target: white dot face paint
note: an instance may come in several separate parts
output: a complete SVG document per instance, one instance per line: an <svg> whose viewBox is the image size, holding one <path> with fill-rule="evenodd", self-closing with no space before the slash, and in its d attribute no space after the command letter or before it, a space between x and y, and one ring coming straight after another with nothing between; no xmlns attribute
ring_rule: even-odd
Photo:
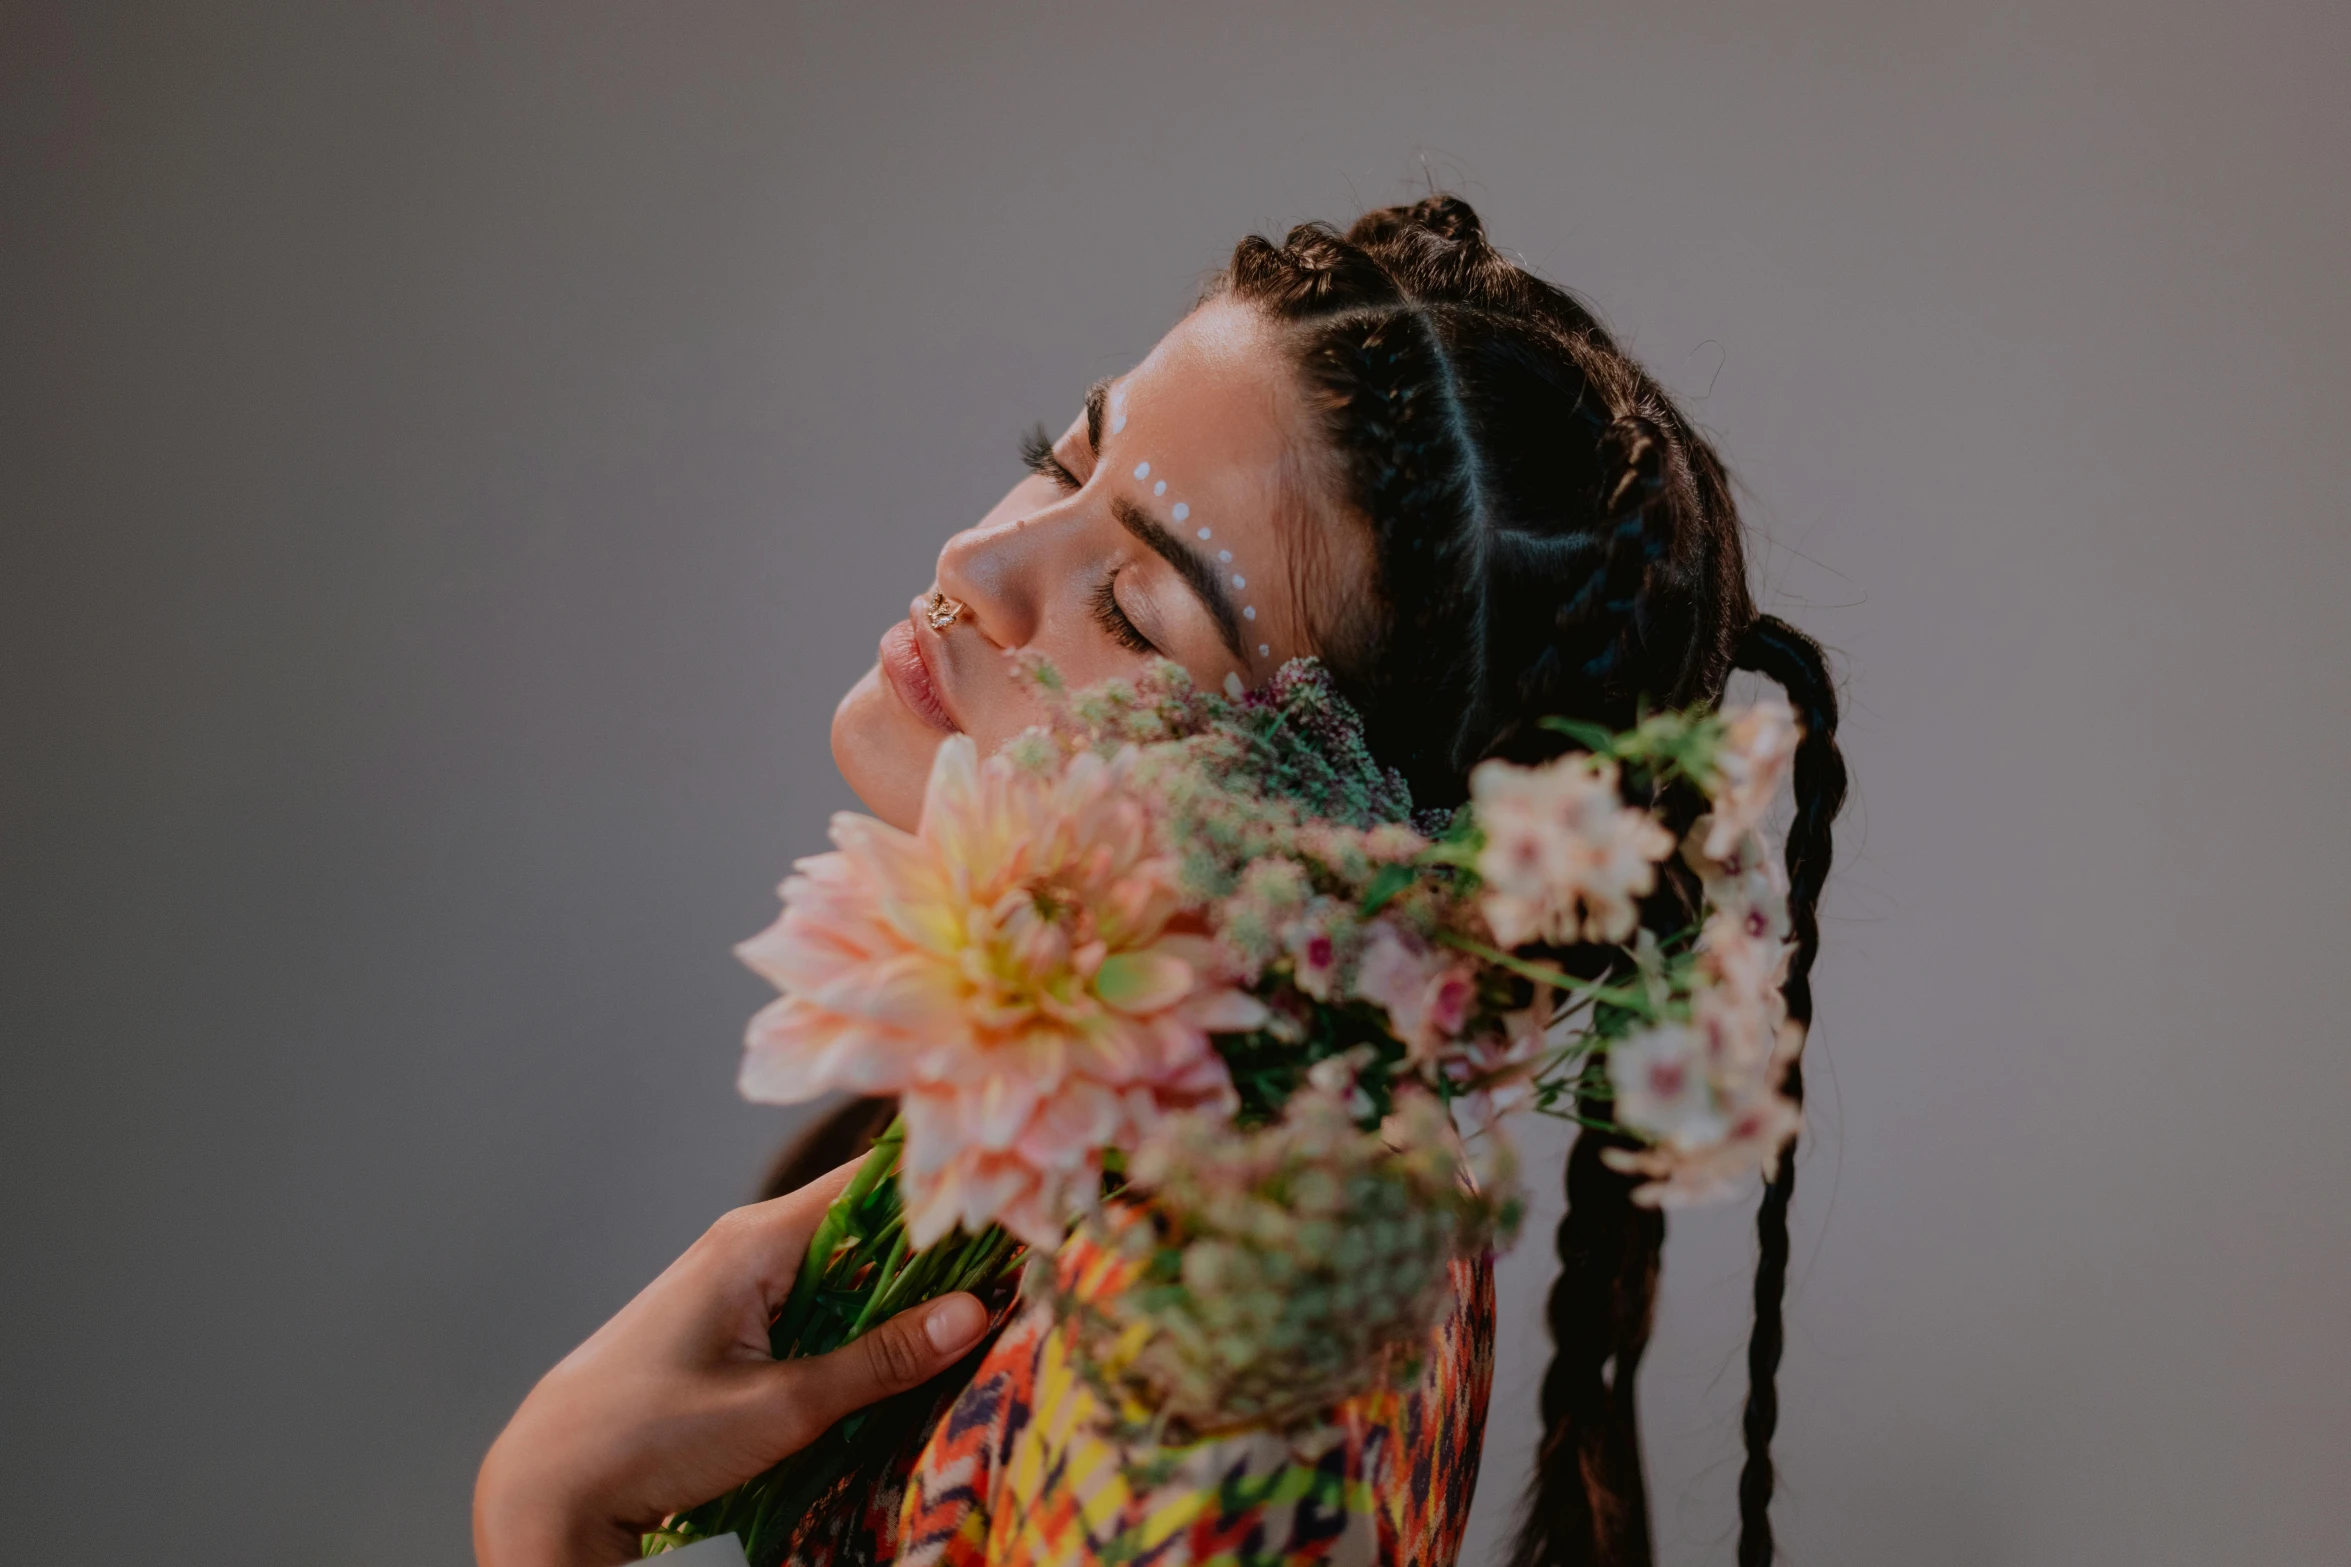
<svg viewBox="0 0 2351 1567"><path fill-rule="evenodd" d="M1181 523L1189 520L1191 509L1187 502L1177 501L1170 507L1174 522ZM1111 406L1114 417L1111 428L1116 431L1124 422L1119 410L1124 396L1121 392L1113 394ZM1149 480L1153 467L1148 460L1138 461L1131 472L1137 481ZM1249 581L1242 573L1231 572L1230 581L1233 590L1246 590ZM1236 697L1242 693L1238 675L1227 675L1227 693ZM1152 485L1153 497L1166 497L1170 482L1163 478ZM1217 551L1217 561L1228 567L1234 563L1234 553L1228 548ZM1253 622L1258 618L1255 605L1244 605L1241 611L1242 619ZM1196 529L1196 538L1205 543L1213 538L1213 530L1206 525ZM1259 657L1270 657L1270 645L1261 642L1257 647Z"/></svg>
<svg viewBox="0 0 2351 1567"><path fill-rule="evenodd" d="M1228 672L1225 677L1223 689L1228 697L1234 700L1239 700L1245 695L1245 689L1240 677L1236 672Z"/></svg>
<svg viewBox="0 0 2351 1567"><path fill-rule="evenodd" d="M1111 417L1109 425L1109 433L1116 434L1122 432L1128 422L1125 410L1126 388L1122 386L1112 392L1109 405Z"/></svg>

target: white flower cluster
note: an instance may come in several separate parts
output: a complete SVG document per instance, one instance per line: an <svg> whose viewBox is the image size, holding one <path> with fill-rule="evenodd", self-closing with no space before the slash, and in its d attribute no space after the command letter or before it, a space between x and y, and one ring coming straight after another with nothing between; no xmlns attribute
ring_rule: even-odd
<svg viewBox="0 0 2351 1567"><path fill-rule="evenodd" d="M1645 1150L1610 1149L1605 1157L1615 1168L1649 1177L1637 1200L1676 1207L1718 1199L1759 1171L1769 1172L1800 1124L1799 1110L1781 1086L1803 1036L1788 1021L1782 987L1790 954L1786 880L1756 828L1788 766L1799 732L1785 706L1774 704L1737 714L1728 724L1710 796L1714 810L1692 826L1683 854L1702 879L1707 911L1698 942L1686 1020L1663 1021L1614 1045L1607 1063L1619 1123L1654 1140Z"/></svg>
<svg viewBox="0 0 2351 1567"><path fill-rule="evenodd" d="M1738 857L1741 842L1758 829L1789 772L1801 729L1786 701L1772 697L1730 715L1714 759L1714 775L1708 791L1713 808L1701 845L1705 858L1726 862Z"/></svg>
<svg viewBox="0 0 2351 1567"><path fill-rule="evenodd" d="M1636 900L1654 889L1656 863L1673 850L1673 836L1646 812L1625 806L1619 796L1618 766L1611 760L1573 753L1532 769L1494 760L1480 764L1470 776L1471 799L1486 842L1475 866L1485 888L1480 908L1499 946L1513 948L1532 942L1622 941L1632 934L1638 919Z"/></svg>

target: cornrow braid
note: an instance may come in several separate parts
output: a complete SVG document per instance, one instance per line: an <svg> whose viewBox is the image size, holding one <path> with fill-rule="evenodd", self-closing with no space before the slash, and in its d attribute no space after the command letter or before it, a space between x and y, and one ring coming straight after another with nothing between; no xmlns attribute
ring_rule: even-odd
<svg viewBox="0 0 2351 1567"><path fill-rule="evenodd" d="M1402 295L1391 278L1368 254L1344 240L1325 224L1306 224L1293 229L1279 248L1259 236L1250 236L1237 247L1225 281L1232 291L1279 314L1293 316L1376 303L1401 303Z"/></svg>
<svg viewBox="0 0 2351 1567"><path fill-rule="evenodd" d="M1600 565L1553 614L1554 639L1530 668L1525 686L1555 685L1565 670L1587 684L1604 687L1633 657L1643 633L1640 611L1650 569L1667 552L1671 514L1660 517L1652 509L1665 487L1665 443L1657 426L1637 415L1625 415L1604 426L1597 446L1601 466L1595 514L1609 527ZM1521 703L1531 692L1522 688Z"/></svg>
<svg viewBox="0 0 2351 1567"><path fill-rule="evenodd" d="M1713 449L1580 301L1499 255L1468 203L1443 194L1362 215L1344 234L1319 223L1244 241L1212 290L1252 304L1285 329L1344 482L1346 512L1369 530L1378 593L1345 626L1318 628L1317 642L1381 758L1404 773L1421 807L1451 807L1465 796L1467 771L1485 756L1541 761L1569 743L1536 721L1557 714L1624 727L1643 706L1717 702L1734 662L1780 681L1807 726L1796 760L1797 828L1790 838L1790 1016L1809 1020L1818 899L1845 774L1834 743L1835 701L1817 646L1779 621L1758 618L1747 589L1741 531L1727 473ZM1652 1550L1635 1410L1635 1380L1652 1325L1664 1223L1600 1157L1615 1134L1586 1128L1566 1162L1567 1209L1555 1237L1562 1269L1546 1305L1555 1354L1541 1390L1545 1431L1513 1556L1519 1567L1649 1564ZM1742 1564L1769 1560L1770 1459L1793 1161L1783 1158L1764 1195L1742 1492ZM1670 866L1651 917L1686 917L1692 891ZM1684 788L1657 801L1670 826L1684 829L1703 805ZM1585 1116L1604 1123L1612 1106L1591 1096Z"/></svg>
<svg viewBox="0 0 2351 1567"><path fill-rule="evenodd" d="M1406 306L1383 312L1351 312L1327 324L1306 357L1306 375L1325 400L1328 426L1346 461L1352 490L1371 524L1383 570L1389 641L1431 650L1435 657L1376 665L1353 682L1370 741L1404 774L1417 800L1428 801L1456 774L1472 715L1455 697L1483 683L1482 605L1468 588L1480 575L1475 483L1434 331L1425 314ZM1398 722L1398 714L1452 714L1450 725Z"/></svg>

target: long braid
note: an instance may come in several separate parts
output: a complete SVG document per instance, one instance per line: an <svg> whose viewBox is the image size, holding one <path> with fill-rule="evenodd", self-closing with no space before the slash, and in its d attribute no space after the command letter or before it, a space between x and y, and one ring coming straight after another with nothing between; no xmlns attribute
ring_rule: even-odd
<svg viewBox="0 0 2351 1567"><path fill-rule="evenodd" d="M1654 1560L1637 1418L1637 1372L1651 1333L1664 1234L1663 1213L1632 1201L1637 1182L1605 1165L1603 1149L1633 1146L1628 1138L1587 1126L1571 1149L1566 1172L1567 1205L1554 1240L1562 1270L1547 1299L1547 1321L1555 1351L1540 1392L1544 1431L1511 1559L1522 1567L1645 1567ZM1665 490L1665 441L1653 422L1627 415L1603 426L1592 511L1606 530L1603 558L1553 616L1554 639L1533 664L1522 691L1571 679L1589 688L1608 686L1619 669L1638 661L1641 605L1653 567L1670 545L1674 513L1657 502ZM1581 1095L1578 1110L1591 1121L1605 1121L1613 1108L1602 1092Z"/></svg>
<svg viewBox="0 0 2351 1567"><path fill-rule="evenodd" d="M1734 666L1764 674L1784 689L1805 731L1794 758L1795 817L1788 838L1789 916L1793 943L1784 990L1790 1020L1808 1027L1814 1014L1810 975L1819 947L1818 903L1833 857L1832 823L1846 796L1847 770L1835 740L1839 703L1819 644L1776 617L1761 616L1748 628L1734 654ZM1755 1318L1748 1345L1749 1391L1742 1420L1746 1454L1739 1481L1740 1527L1739 1567L1768 1567L1776 1551L1769 1510L1776 1480L1769 1449L1778 1421L1776 1375L1783 1349L1783 1303L1789 1254L1788 1214L1795 1183L1795 1137L1782 1148L1758 1210L1759 1258L1754 1287ZM1800 1058L1787 1067L1783 1087L1789 1098L1801 1106L1803 1085Z"/></svg>
<svg viewBox="0 0 2351 1567"><path fill-rule="evenodd" d="M1780 1152L1776 1170L1766 1183L1757 1218L1758 1260L1753 1287L1754 1317L1747 1348L1749 1388L1741 1419L1745 1453L1738 1484L1740 1529L1737 1552L1738 1567L1765 1567L1774 1559L1775 1545L1769 1511L1777 1476L1769 1451L1778 1421L1776 1375L1784 1343L1782 1307L1790 1248L1788 1214L1795 1182L1795 1137L1792 1133ZM1802 1104L1801 1064L1791 1063L1782 1084L1791 1101Z"/></svg>
<svg viewBox="0 0 2351 1567"><path fill-rule="evenodd" d="M1663 1213L1631 1202L1634 1181L1604 1165L1600 1152L1625 1140L1587 1129L1571 1149L1566 1168L1567 1209L1555 1235L1561 1270L1548 1297L1546 1318L1555 1350L1541 1387L1542 1437L1511 1561L1565 1567L1645 1567L1653 1558L1637 1422L1636 1374L1651 1331L1664 1232Z"/></svg>

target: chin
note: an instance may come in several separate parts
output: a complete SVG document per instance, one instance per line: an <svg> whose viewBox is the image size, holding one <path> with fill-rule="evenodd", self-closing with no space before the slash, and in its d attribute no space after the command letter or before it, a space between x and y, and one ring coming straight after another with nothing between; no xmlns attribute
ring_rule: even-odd
<svg viewBox="0 0 2351 1567"><path fill-rule="evenodd" d="M931 762L943 738L938 731L905 709L876 666L869 668L838 703L831 725L831 748L838 770L870 812L882 820L909 832L917 827Z"/></svg>

